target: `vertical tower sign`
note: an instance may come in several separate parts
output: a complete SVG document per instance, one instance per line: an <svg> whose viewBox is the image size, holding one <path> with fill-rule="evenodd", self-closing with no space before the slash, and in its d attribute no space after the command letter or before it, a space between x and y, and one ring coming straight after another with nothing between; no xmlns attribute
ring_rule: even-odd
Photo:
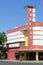
<svg viewBox="0 0 43 65"><path fill-rule="evenodd" d="M32 47L33 39L32 41L33 37L33 29L32 22L35 22L35 7L31 6L26 6L26 7L28 10L28 47L31 48L32 48Z"/></svg>

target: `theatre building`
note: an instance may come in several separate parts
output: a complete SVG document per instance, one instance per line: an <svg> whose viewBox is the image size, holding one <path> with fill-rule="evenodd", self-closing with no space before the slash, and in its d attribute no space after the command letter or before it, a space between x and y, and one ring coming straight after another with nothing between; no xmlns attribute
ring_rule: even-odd
<svg viewBox="0 0 43 65"><path fill-rule="evenodd" d="M37 20L37 23L35 19L36 15L35 17L35 11L36 11L34 6L27 6L25 7L28 11L28 23L27 24L20 27L17 27L7 31L7 39L8 53L8 57L7 58L11 60L21 60L19 59L23 60L34 61L38 61L42 60L43 62L43 22L38 22Z"/></svg>

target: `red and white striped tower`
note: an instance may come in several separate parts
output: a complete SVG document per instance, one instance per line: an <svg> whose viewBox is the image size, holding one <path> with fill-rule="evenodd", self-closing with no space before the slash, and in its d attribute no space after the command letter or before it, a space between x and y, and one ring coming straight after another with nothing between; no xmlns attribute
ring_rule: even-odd
<svg viewBox="0 0 43 65"><path fill-rule="evenodd" d="M31 6L26 6L26 7L28 10L28 46L30 50L32 48L33 40L33 33L32 26L33 28L32 23L33 22L35 22L35 7Z"/></svg>

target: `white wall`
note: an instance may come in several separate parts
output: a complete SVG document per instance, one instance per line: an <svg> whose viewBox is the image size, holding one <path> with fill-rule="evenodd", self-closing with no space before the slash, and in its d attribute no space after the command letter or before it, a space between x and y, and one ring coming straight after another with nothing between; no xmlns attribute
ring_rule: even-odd
<svg viewBox="0 0 43 65"><path fill-rule="evenodd" d="M8 34L7 35L7 43L17 42L21 41L25 41L25 40L24 36L25 38L24 33L23 31L17 31L19 32L15 32Z"/></svg>
<svg viewBox="0 0 43 65"><path fill-rule="evenodd" d="M7 40L14 39L19 37L20 38L24 38L24 34L20 34L18 35L12 35L11 37L11 35L7 37Z"/></svg>
<svg viewBox="0 0 43 65"><path fill-rule="evenodd" d="M33 45L38 45L42 46L43 44L43 27L39 26L34 26L33 29Z"/></svg>
<svg viewBox="0 0 43 65"><path fill-rule="evenodd" d="M23 38L19 38L17 39L8 40L7 43L18 42L22 41L20 42L22 42L26 40Z"/></svg>
<svg viewBox="0 0 43 65"><path fill-rule="evenodd" d="M33 34L37 35L35 34L42 35L43 35L43 31L33 31Z"/></svg>
<svg viewBox="0 0 43 65"><path fill-rule="evenodd" d="M41 26L35 26L34 25L33 30L40 30L41 31L42 30L43 32L43 27Z"/></svg>
<svg viewBox="0 0 43 65"><path fill-rule="evenodd" d="M25 32L19 31L15 32L12 33L8 34L7 33L7 37L15 35L22 34Z"/></svg>
<svg viewBox="0 0 43 65"><path fill-rule="evenodd" d="M37 39L41 40L42 39L43 41L43 36L37 35L33 35L33 39L35 39L39 40Z"/></svg>
<svg viewBox="0 0 43 65"><path fill-rule="evenodd" d="M43 44L43 40L33 40L33 45L38 45L42 46Z"/></svg>

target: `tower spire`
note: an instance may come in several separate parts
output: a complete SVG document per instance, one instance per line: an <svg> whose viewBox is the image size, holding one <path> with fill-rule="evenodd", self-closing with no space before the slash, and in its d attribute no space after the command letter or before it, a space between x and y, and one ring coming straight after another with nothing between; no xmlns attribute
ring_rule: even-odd
<svg viewBox="0 0 43 65"><path fill-rule="evenodd" d="M35 7L33 6L25 6L24 8L28 9L28 22L31 22L29 21L34 22L35 22Z"/></svg>
<svg viewBox="0 0 43 65"><path fill-rule="evenodd" d="M28 42L29 46L28 44L29 48L32 47L33 39L32 41L33 38L33 34L32 36L33 32L33 29L32 22L35 22L35 7L33 6L25 6L26 9L28 9Z"/></svg>

